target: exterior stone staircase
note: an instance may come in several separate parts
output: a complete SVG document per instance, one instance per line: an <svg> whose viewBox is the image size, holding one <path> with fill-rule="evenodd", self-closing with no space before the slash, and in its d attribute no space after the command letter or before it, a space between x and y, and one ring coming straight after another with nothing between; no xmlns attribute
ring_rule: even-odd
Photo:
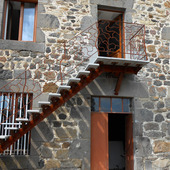
<svg viewBox="0 0 170 170"><path fill-rule="evenodd" d="M72 97L96 78L102 74L104 72L111 72L115 74L118 78L116 87L115 88L115 95L117 95L118 94L123 77L124 74L137 74L140 69L149 62L146 56L145 55L143 59L140 58L142 57L137 58L133 58L129 59L129 57L121 58L108 57L106 56L102 57L98 56L98 53L96 48L95 51L91 50L89 55L93 58L87 65L85 69L78 72L78 73L75 78L69 78L66 85L60 85L56 93L49 93L48 101L38 101L39 109L33 110L27 110L27 114L29 114L29 119L27 118L16 118L17 125L19 125L19 128L15 127L5 127L10 131L10 135L1 135L0 138L0 152L1 154L5 150L11 145L19 139L47 117L66 102ZM88 47L84 50L88 51ZM94 58L93 53L94 51L95 56ZM90 49L93 49L97 47L94 47Z"/></svg>
<svg viewBox="0 0 170 170"><path fill-rule="evenodd" d="M137 73L144 65L148 63L148 61L129 60L105 57L98 57L95 61L94 63L89 63L84 71L80 71L77 75L76 78L70 78L68 81L67 85L60 85L58 89L57 93L49 93L49 96L48 101L40 101L38 102L39 106L39 110L27 110L27 113L30 114L30 119L22 118L17 118L16 120L22 125L20 129L15 128L10 128L11 135L1 136L0 143L0 152L2 152L12 144L33 128L45 118L48 116L66 102L73 96L104 72L122 73L131 74L137 74Z"/></svg>
<svg viewBox="0 0 170 170"><path fill-rule="evenodd" d="M12 144L20 138L34 127L39 123L45 118L67 101L74 95L78 92L93 80L102 73L102 71L99 65L100 64L88 64L88 65L85 70L86 71L81 71L77 74L76 78L70 78L67 84L68 85L63 85L59 86L57 93L49 93L49 97L48 101L39 101L39 110L27 110L27 114L28 112L31 116L31 119L22 118L18 118L15 120L22 124L22 125L20 129L15 128L17 127L11 128L10 129L11 135L7 135L1 136L0 143L0 151L2 152Z"/></svg>

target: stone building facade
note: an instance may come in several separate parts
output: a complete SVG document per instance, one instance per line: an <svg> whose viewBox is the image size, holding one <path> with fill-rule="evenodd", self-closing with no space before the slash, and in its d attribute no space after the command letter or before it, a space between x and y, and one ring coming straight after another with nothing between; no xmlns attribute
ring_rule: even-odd
<svg viewBox="0 0 170 170"><path fill-rule="evenodd" d="M137 75L124 75L118 95L114 95L114 88L117 81L116 77L108 73L104 73L98 77L67 102L31 130L30 155L0 155L0 169L46 169L69 170L86 170L91 168L91 118L92 96L119 97L130 98L132 103L133 129L134 170L169 170L170 166L170 67L169 63L170 55L170 2L166 0L109 0L105 1L101 0L38 0L37 22L36 29L36 42L31 42L6 40L2 37L4 16L5 0L0 0L0 79L1 88L0 92L12 92L19 93L23 91L25 76L27 81L26 87L28 92L34 94L33 107L35 109L39 108L37 102L47 100L48 93L55 93L61 83L66 84L70 77L75 77L76 74L87 65L89 61L79 57L80 53L75 55L74 50L80 47L83 42L81 33L93 24L98 21L98 7L118 9L124 11L124 22L145 24L145 42L147 54L150 62L141 69ZM65 47L72 39L76 45L71 49L74 55L68 56L64 54Z"/></svg>

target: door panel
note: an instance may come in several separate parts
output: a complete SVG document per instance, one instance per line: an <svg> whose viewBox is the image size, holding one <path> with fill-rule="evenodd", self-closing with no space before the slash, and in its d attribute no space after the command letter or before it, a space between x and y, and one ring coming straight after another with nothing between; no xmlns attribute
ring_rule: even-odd
<svg viewBox="0 0 170 170"><path fill-rule="evenodd" d="M108 133L108 114L106 113L92 113L91 120L91 170L108 170L109 168L109 151L108 146L109 142ZM126 170L133 170L134 168L133 148L133 123L132 114L128 114L130 115L124 115L125 117L125 142L125 156L126 156L125 160L125 164ZM120 127L118 126L116 129L119 130ZM115 129L115 127L113 125L114 131ZM121 121L119 122L119 121L117 122L122 123Z"/></svg>
<svg viewBox="0 0 170 170"><path fill-rule="evenodd" d="M132 115L127 115L126 118L126 123L125 128L126 132L125 139L125 147L126 161L125 159L126 163L125 161L126 165L126 170L133 170L134 168L133 152L133 122Z"/></svg>
<svg viewBox="0 0 170 170"><path fill-rule="evenodd" d="M104 113L92 113L91 122L91 159L91 170L108 170L108 114Z"/></svg>

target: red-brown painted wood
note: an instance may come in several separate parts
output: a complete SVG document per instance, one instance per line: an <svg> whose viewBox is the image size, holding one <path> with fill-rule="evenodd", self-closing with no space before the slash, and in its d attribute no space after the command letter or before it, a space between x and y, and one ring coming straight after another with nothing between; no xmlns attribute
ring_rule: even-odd
<svg viewBox="0 0 170 170"><path fill-rule="evenodd" d="M72 87L68 92L67 94L59 98L59 100L53 100L51 105L49 106L44 106L43 109L42 113L37 115L34 119L29 122L27 122L27 124L15 133L12 134L6 141L4 140L0 140L0 153L1 153L25 134L33 128L45 118L49 116L51 113L57 109L71 98L96 78L104 72L121 73L133 74L137 74L137 72L142 68L136 67L138 68L126 66L128 67L121 66L111 65L100 65L100 67L93 71L91 71L90 75L87 77L82 79L77 85L78 86L72 86Z"/></svg>
<svg viewBox="0 0 170 170"><path fill-rule="evenodd" d="M33 128L38 124L44 119L47 117L54 111L66 102L72 97L85 87L87 85L91 82L103 72L103 68L102 70L100 67L94 71L87 77L80 81L75 88L70 89L66 95L59 98L59 100L55 101L49 106L43 106L43 110L41 114L37 115L37 117L29 122L23 127L19 129L16 133L12 134L6 141L2 140L0 142L1 142L0 147L0 153L1 153L25 134Z"/></svg>
<svg viewBox="0 0 170 170"><path fill-rule="evenodd" d="M91 170L108 170L109 167L108 162L109 162L108 159L108 114L102 113L92 113L91 120Z"/></svg>
<svg viewBox="0 0 170 170"><path fill-rule="evenodd" d="M122 81L124 73L123 72L121 73L120 74L117 81L116 86L114 92L115 90L115 95L118 95L118 91L119 92Z"/></svg>
<svg viewBox="0 0 170 170"><path fill-rule="evenodd" d="M133 121L132 114L128 115L127 114L126 118L125 133L126 131L125 142L125 150L126 158L125 162L126 166L126 170L134 170L134 163L133 148Z"/></svg>

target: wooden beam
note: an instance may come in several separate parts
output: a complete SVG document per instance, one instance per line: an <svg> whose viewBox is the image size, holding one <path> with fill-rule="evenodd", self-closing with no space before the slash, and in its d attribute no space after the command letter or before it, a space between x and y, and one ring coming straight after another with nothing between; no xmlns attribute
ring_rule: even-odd
<svg viewBox="0 0 170 170"><path fill-rule="evenodd" d="M122 71L119 75L116 85L115 90L114 89L115 93L113 94L118 95L118 91L119 92L122 81L124 74Z"/></svg>
<svg viewBox="0 0 170 170"><path fill-rule="evenodd" d="M111 65L101 65L101 69L103 69L105 73L106 72L116 72L121 73L121 72L129 74L137 74L137 73L141 68L129 66L125 66Z"/></svg>

